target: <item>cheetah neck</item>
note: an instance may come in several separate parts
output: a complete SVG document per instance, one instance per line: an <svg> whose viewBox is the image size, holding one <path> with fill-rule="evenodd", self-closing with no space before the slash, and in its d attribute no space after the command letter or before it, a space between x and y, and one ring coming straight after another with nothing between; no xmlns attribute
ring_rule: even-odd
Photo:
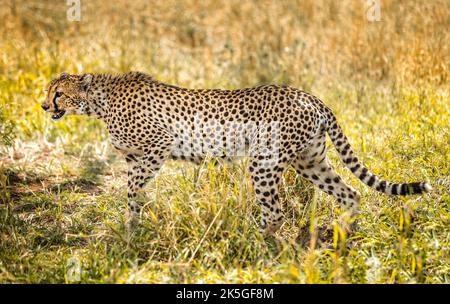
<svg viewBox="0 0 450 304"><path fill-rule="evenodd" d="M123 86L132 81L136 81L150 83L156 83L157 81L147 74L139 72L130 72L128 73L115 75L109 74L94 74L92 81L88 90L87 100L88 100L85 110L85 114L102 119L107 119L109 112L109 103Z"/></svg>
<svg viewBox="0 0 450 304"><path fill-rule="evenodd" d="M107 117L109 109L108 102L108 95L110 91L111 77L110 75L98 74L94 75L93 79L89 88L87 98L88 102L85 110L85 114L101 119L103 119Z"/></svg>

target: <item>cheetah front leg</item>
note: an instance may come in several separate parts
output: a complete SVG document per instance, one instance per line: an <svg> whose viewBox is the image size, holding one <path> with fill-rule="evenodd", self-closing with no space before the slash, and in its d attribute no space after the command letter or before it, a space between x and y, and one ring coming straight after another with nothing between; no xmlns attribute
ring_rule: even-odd
<svg viewBox="0 0 450 304"><path fill-rule="evenodd" d="M158 172L165 160L161 158L155 159L152 155L138 156L129 153L126 157L126 159L128 166L128 176L127 187L128 191L127 195L128 201L127 200L128 210L126 220L126 224L129 229L132 229L138 223L141 207L137 200L140 193L144 187Z"/></svg>
<svg viewBox="0 0 450 304"><path fill-rule="evenodd" d="M145 186L159 171L165 161L169 158L171 150L171 141L162 139L154 142L152 145L154 149L146 149L146 154L140 156L133 154L127 154L126 159L128 166L128 181L127 183L128 191L127 195L128 199L128 211L126 223L129 230L133 228L138 222L141 209L137 197Z"/></svg>

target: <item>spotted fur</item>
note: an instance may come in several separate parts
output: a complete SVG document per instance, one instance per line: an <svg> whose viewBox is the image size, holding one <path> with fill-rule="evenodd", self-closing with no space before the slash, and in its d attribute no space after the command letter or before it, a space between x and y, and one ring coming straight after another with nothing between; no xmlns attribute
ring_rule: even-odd
<svg viewBox="0 0 450 304"><path fill-rule="evenodd" d="M341 205L355 213L359 212L360 194L344 182L331 165L327 157L325 139L328 134L345 164L361 181L378 191L392 195L417 194L430 191L431 187L426 183L397 184L383 181L369 171L357 158L331 110L319 99L303 91L287 86L268 85L236 90L198 90L182 88L160 82L143 73L134 72L120 75L74 75L64 74L50 83L46 100L41 107L53 114L52 119L60 119L67 114L84 114L100 118L106 123L112 145L123 154L128 164L128 204L132 221L141 212L136 198L138 193L149 180L153 178L165 161L170 158L199 162L206 156L211 155L218 158L233 159L239 152L237 146L244 147L243 156L249 156L249 169L255 190L256 199L262 207L261 228L262 233L274 233L283 222L279 194L279 187L282 175L288 166L293 166L298 173L327 193L335 197ZM234 143L227 145L230 140Z"/></svg>

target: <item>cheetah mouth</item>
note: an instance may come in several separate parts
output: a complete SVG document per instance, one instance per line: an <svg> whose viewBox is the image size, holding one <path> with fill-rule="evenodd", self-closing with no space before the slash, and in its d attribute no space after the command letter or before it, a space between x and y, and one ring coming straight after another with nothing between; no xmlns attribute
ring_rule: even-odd
<svg viewBox="0 0 450 304"><path fill-rule="evenodd" d="M52 120L56 121L59 120L65 115L66 111L64 110L60 110L56 112L51 116Z"/></svg>

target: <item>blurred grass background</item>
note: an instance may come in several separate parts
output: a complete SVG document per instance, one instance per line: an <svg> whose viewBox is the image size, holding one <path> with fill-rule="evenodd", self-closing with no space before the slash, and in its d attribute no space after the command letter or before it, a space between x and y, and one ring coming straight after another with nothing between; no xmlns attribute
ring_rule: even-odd
<svg viewBox="0 0 450 304"><path fill-rule="evenodd" d="M66 1L24 1L4 0L0 6L0 183L0 282L69 282L67 261L74 257L81 261L81 282L391 282L449 283L449 172L449 50L450 6L447 0L417 1L381 1L381 22L370 22L366 17L367 1L266 1L113 1L81 1L81 22L68 22ZM287 84L306 90L323 99L335 112L359 156L375 173L396 181L428 180L436 190L431 195L404 198L386 197L363 186L340 164L334 151L329 152L340 173L362 192L363 210L357 232L346 235L340 212L332 199L289 171L283 179L283 198L286 221L276 238L263 241L256 231L258 212L244 164L235 164L217 168L206 162L200 167L177 162L168 162L158 178L147 187L148 196L143 213L143 226L132 236L126 235L122 225L126 196L124 163L108 145L106 131L101 122L83 117L70 117L54 124L40 108L45 85L62 71L73 73L95 72L114 73L131 70L144 71L163 81L190 88L238 88L268 83Z"/></svg>

